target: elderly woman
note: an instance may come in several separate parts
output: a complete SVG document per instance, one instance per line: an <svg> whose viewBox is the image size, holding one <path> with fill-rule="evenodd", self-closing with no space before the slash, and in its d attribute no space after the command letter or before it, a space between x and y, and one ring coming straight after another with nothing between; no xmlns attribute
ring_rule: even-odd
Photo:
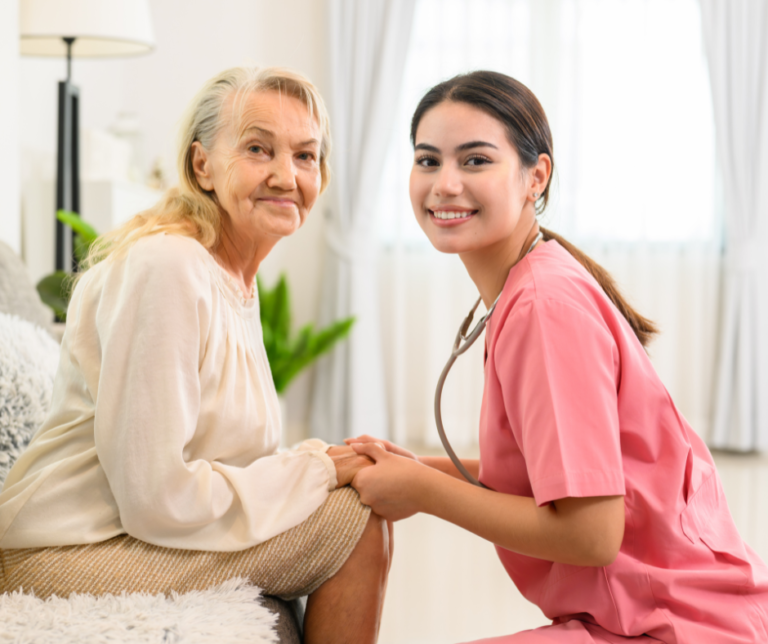
<svg viewBox="0 0 768 644"><path fill-rule="evenodd" d="M280 424L277 398L263 344L254 283L259 266L277 242L300 228L329 179L329 124L321 96L306 79L288 70L234 68L210 80L194 100L182 125L179 165L180 184L156 206L102 239L91 253L72 296L49 416L8 476L0 498L0 592L22 588L43 597L53 594L186 591L206 588L233 577L247 577L267 592L287 598L309 595L305 619L306 642L375 642L389 563L389 528L348 486L356 472L371 462L346 447L331 447L314 438L279 454Z"/></svg>

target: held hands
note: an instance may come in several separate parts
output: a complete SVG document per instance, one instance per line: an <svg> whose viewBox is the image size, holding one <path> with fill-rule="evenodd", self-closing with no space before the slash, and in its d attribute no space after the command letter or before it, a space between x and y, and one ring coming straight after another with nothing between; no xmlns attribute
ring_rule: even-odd
<svg viewBox="0 0 768 644"><path fill-rule="evenodd" d="M333 446L328 449L326 453L334 462L336 468L337 482L337 489L350 484L357 473L362 469L373 465L374 461L366 456L358 454L350 446Z"/></svg>
<svg viewBox="0 0 768 644"><path fill-rule="evenodd" d="M407 450L389 441L375 438L368 435L363 435L358 437L344 439L344 442L348 445L371 443L380 444L387 452L413 460L420 463L418 456Z"/></svg>
<svg viewBox="0 0 768 644"><path fill-rule="evenodd" d="M431 471L429 467L420 464L415 456L406 450L401 450L408 456L388 451L382 444L387 441L352 442L351 446L357 454L367 457L376 464L372 467L361 468L355 475L351 485L359 492L362 503L370 506L375 513L390 521L397 521L411 516L421 510L421 502L425 493L427 480Z"/></svg>

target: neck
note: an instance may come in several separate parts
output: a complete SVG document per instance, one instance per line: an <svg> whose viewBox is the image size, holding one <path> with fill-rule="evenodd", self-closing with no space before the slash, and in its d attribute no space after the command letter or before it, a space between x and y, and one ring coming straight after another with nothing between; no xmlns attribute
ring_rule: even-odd
<svg viewBox="0 0 768 644"><path fill-rule="evenodd" d="M510 236L491 245L483 248L460 254L461 259L470 277L477 287L486 309L490 307L501 292L511 269L516 264L524 257L534 242L539 231L533 208L525 209L517 225Z"/></svg>
<svg viewBox="0 0 768 644"><path fill-rule="evenodd" d="M212 252L216 259L233 278L240 288L245 297L250 297L259 266L279 240L250 239L234 234L228 216L222 215L222 229L219 243Z"/></svg>

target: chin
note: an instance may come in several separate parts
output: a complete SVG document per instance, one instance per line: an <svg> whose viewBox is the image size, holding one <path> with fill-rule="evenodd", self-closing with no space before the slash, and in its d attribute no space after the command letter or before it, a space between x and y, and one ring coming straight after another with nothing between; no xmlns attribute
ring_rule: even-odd
<svg viewBox="0 0 768 644"><path fill-rule="evenodd" d="M446 254L460 254L472 250L464 243L458 240L439 240L429 239L435 249L440 252Z"/></svg>

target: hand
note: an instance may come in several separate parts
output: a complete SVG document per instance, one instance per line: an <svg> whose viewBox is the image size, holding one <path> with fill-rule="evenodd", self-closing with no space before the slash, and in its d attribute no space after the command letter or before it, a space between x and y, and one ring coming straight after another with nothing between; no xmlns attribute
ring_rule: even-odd
<svg viewBox="0 0 768 644"><path fill-rule="evenodd" d="M351 447L341 446L333 446L326 452L334 462L336 468L337 482L337 489L350 484L357 473L362 469L373 465L373 460L364 455L357 454Z"/></svg>
<svg viewBox="0 0 768 644"><path fill-rule="evenodd" d="M375 462L374 466L359 470L352 481L352 486L359 492L362 503L370 506L375 513L390 521L395 521L406 518L420 511L420 502L425 478L431 470L414 459L388 452L382 445L375 442L358 442L351 445L358 454L367 456Z"/></svg>
<svg viewBox="0 0 768 644"><path fill-rule="evenodd" d="M349 445L368 443L377 443L383 446L387 452L419 462L418 456L408 450L388 441L375 438L367 435L363 435L358 437L345 439L344 442Z"/></svg>
<svg viewBox="0 0 768 644"><path fill-rule="evenodd" d="M331 445L326 452L329 457L333 458L336 456L348 456L357 453L350 447L345 445L343 446Z"/></svg>

